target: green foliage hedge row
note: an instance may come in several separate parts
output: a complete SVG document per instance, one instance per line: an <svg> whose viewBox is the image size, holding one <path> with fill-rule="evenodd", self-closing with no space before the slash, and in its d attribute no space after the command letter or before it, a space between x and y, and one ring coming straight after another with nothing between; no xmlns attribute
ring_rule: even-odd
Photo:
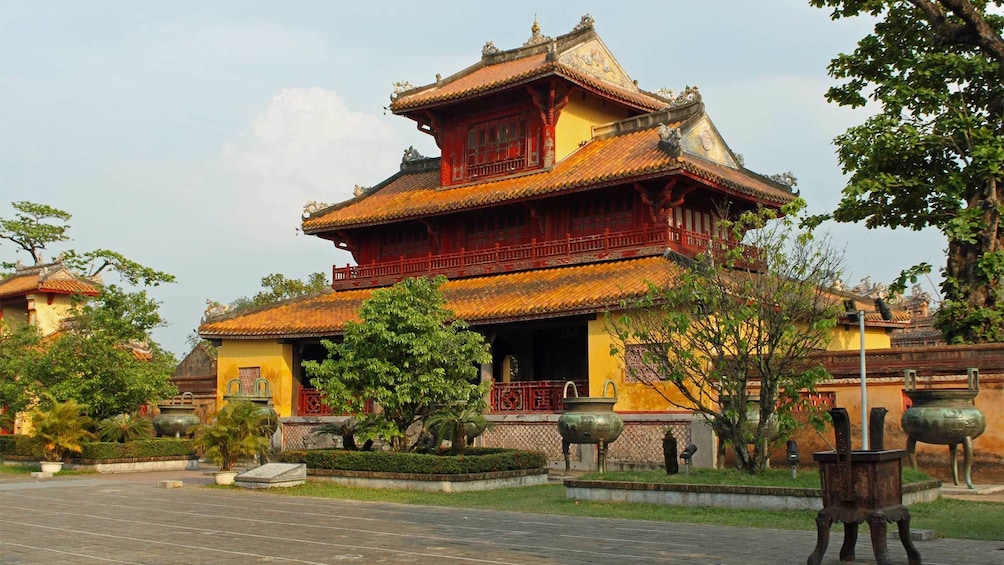
<svg viewBox="0 0 1004 565"><path fill-rule="evenodd" d="M109 442L90 442L82 445L82 454L71 454L71 458L84 459L116 459L173 456L187 456L194 452L189 439L166 438L156 439L138 440L125 443ZM21 435L0 436L0 454L27 457L41 457L42 451L39 442L33 437Z"/></svg>
<svg viewBox="0 0 1004 565"><path fill-rule="evenodd" d="M546 455L538 452L491 448L470 448L462 455L438 455L410 453L333 450L285 451L278 456L277 461L295 463L305 463L308 468L322 469L421 474L462 474L543 468L547 465Z"/></svg>
<svg viewBox="0 0 1004 565"><path fill-rule="evenodd" d="M188 439L168 438L160 439L135 440L124 443L112 442L94 442L83 445L81 453L73 456L74 458L87 459L108 459L176 456L186 456L195 452Z"/></svg>
<svg viewBox="0 0 1004 565"><path fill-rule="evenodd" d="M0 454L9 455L41 458L42 454L41 444L34 438L26 435L4 435L0 437Z"/></svg>

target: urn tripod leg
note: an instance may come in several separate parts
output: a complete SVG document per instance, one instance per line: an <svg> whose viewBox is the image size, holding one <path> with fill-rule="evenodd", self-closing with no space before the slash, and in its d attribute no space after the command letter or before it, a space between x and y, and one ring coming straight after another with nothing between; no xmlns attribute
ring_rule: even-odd
<svg viewBox="0 0 1004 565"><path fill-rule="evenodd" d="M917 468L916 451L917 440L912 437L908 438L907 447L908 456L910 463L911 467L915 469Z"/></svg>
<svg viewBox="0 0 1004 565"><path fill-rule="evenodd" d="M966 436L963 441L964 453L964 476L966 484L969 489L974 489L971 478L971 474L973 455L972 439L970 436Z"/></svg>
<svg viewBox="0 0 1004 565"><path fill-rule="evenodd" d="M950 459L952 467L952 471L953 483L958 486L959 482L958 475L957 452L957 443L953 443L949 445L950 455Z"/></svg>

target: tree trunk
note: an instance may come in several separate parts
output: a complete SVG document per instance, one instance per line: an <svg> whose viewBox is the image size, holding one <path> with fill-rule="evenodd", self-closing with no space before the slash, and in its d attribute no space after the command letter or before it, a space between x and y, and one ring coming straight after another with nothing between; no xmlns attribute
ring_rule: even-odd
<svg viewBox="0 0 1004 565"><path fill-rule="evenodd" d="M944 280L942 287L945 302L939 312L937 324L948 342L982 343L1004 341L1004 326L1000 312L1004 305L1000 303L1004 266L998 265L989 272L980 266L980 261L989 254L1003 252L1004 228L1001 217L1001 210L1004 205L1004 186L991 177L984 188L967 203L968 208L982 211L979 220L982 229L977 231L971 243L957 239L950 239Z"/></svg>

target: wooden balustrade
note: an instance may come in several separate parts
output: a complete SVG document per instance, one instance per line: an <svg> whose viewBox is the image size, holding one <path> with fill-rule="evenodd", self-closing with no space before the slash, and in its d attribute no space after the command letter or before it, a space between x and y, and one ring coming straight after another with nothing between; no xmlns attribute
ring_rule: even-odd
<svg viewBox="0 0 1004 565"><path fill-rule="evenodd" d="M497 245L492 248L480 250L462 250L458 252L387 261L333 268L333 288L340 289L386 285L408 276L444 274L452 278L496 272L518 271L564 264L618 259L661 252L668 246L692 256L709 249L722 251L740 246L751 266L755 264L757 254L755 249L733 242L675 227L650 226L645 228L615 232L607 230L599 234L577 237L569 235L562 239L543 241L533 239L530 243L510 246Z"/></svg>
<svg viewBox="0 0 1004 565"><path fill-rule="evenodd" d="M506 383L493 382L490 397L490 413L496 414L513 413L558 413L564 411L563 391L567 381L544 380L546 381L522 381ZM588 382L584 380L574 380L575 385L578 392L583 395L588 394Z"/></svg>
<svg viewBox="0 0 1004 565"><path fill-rule="evenodd" d="M323 402L323 394L319 389L304 387L300 387L299 391L296 416L345 416L351 414L340 414L332 412L331 408ZM373 403L370 399L366 401L364 410L366 414L373 411Z"/></svg>

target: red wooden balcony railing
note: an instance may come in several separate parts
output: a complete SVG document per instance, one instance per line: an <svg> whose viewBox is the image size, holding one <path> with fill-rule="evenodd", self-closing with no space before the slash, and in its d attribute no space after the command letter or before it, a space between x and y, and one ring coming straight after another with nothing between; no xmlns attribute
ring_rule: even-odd
<svg viewBox="0 0 1004 565"><path fill-rule="evenodd" d="M473 251L462 250L458 252L406 259L402 257L397 260L333 268L333 288L340 289L387 285L409 276L444 274L451 278L480 275L496 272L511 272L560 265L618 259L660 253L668 246L689 255L710 249L731 249L741 244L676 227L656 226L610 233L610 229L601 234L544 241L533 240L527 244L508 246L497 245L493 248ZM753 260L756 256L755 249L742 245L743 254Z"/></svg>
<svg viewBox="0 0 1004 565"><path fill-rule="evenodd" d="M503 413L558 413L564 411L563 390L567 381L521 381L506 383L492 382L490 399L490 413L496 414ZM584 380L574 381L578 393L585 395L588 393L588 382Z"/></svg>
<svg viewBox="0 0 1004 565"><path fill-rule="evenodd" d="M296 416L333 416L350 415L333 413L330 407L323 402L323 394L320 390L312 388L302 387L299 390ZM365 404L365 412L369 413L373 411L373 403L369 399Z"/></svg>

